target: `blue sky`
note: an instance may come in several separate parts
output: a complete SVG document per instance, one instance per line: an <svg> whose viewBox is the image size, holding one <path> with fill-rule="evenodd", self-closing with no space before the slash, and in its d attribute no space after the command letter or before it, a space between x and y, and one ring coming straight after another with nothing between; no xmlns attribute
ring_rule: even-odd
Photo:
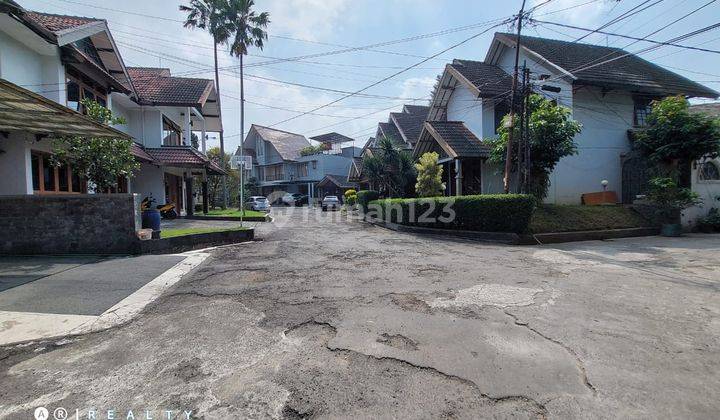
<svg viewBox="0 0 720 420"><path fill-rule="evenodd" d="M358 90L487 29L483 23L511 16L520 8L521 0L256 0L256 10L270 12L269 40L263 51L252 50L246 60L246 133L252 123L272 125L339 98L340 94L291 85L286 82L346 91ZM18 0L25 8L44 12L97 17L107 20L127 65L169 67L174 75L212 78L212 45L210 37L201 31L184 29L179 21L184 17L177 7L184 0ZM511 31L509 26L503 25L364 92L386 98L349 98L316 112L276 126L282 129L310 136L335 130L355 138L359 147L374 132L377 122L386 120L389 112L401 109L403 103L426 104L435 77L452 58L483 60L494 31ZM642 0L552 0L534 12L538 19L591 28L596 28L640 4ZM664 47L641 56L720 91L720 55L668 47ZM654 0L645 5L656 4L639 14L608 27L609 31L642 38L710 0ZM235 70L226 70L221 77L223 115L227 151L233 151L240 142L239 105L239 80ZM650 37L661 41L716 23L720 17L719 3L715 3ZM258 65L272 57L295 57L343 49L338 45L356 47L449 30L444 33L376 48L381 51L355 51L297 61ZM561 39L575 39L585 32L549 26L528 26L524 34ZM720 29L688 39L684 44L720 50ZM624 47L633 41L594 33L582 42ZM220 66L236 66L239 61L222 51ZM627 51L637 51L651 44L640 42L627 47ZM528 0L529 7L545 0Z"/></svg>

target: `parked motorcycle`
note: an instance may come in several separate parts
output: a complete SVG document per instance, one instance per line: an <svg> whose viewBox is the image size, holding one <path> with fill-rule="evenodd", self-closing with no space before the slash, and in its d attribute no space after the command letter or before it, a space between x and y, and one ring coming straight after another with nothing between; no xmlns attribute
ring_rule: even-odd
<svg viewBox="0 0 720 420"><path fill-rule="evenodd" d="M176 210L176 205L173 203L165 203L167 204L155 206L158 211L159 211L162 218L171 220L177 218L178 214ZM143 198L141 205L141 210L145 211L150 209L154 204L156 200L150 196Z"/></svg>

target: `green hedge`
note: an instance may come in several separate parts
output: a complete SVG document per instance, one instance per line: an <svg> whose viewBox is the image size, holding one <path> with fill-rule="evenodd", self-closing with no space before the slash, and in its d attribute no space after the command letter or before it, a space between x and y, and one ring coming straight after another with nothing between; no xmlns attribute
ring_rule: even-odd
<svg viewBox="0 0 720 420"><path fill-rule="evenodd" d="M501 195L475 195L471 196L376 200L369 203L368 218L378 218L383 221L413 226L491 232L507 232L522 233L527 232L535 207L535 198L529 195L505 194ZM426 220L421 220L421 215Z"/></svg>
<svg viewBox="0 0 720 420"><path fill-rule="evenodd" d="M367 207L370 202L379 198L379 194L377 191L367 190L361 190L357 192L357 203L363 213L367 211Z"/></svg>

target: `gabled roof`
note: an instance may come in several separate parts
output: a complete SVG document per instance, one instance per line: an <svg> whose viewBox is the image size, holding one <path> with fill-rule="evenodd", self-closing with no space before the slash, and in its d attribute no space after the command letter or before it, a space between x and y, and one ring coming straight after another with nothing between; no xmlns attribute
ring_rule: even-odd
<svg viewBox="0 0 720 420"><path fill-rule="evenodd" d="M265 141L271 143L283 160L297 160L300 156L301 149L312 145L303 135L258 125L253 124L250 130L255 130L260 137Z"/></svg>
<svg viewBox="0 0 720 420"><path fill-rule="evenodd" d="M348 181L347 176L339 175L326 174L322 180L318 182L317 187L324 187L325 185L332 184L340 188L356 188L357 184L351 181Z"/></svg>
<svg viewBox="0 0 720 420"><path fill-rule="evenodd" d="M160 68L128 67L127 70L134 85L141 104L160 106L188 106L202 108L214 88L214 81L209 79L174 77L170 75L169 69Z"/></svg>
<svg viewBox="0 0 720 420"><path fill-rule="evenodd" d="M403 112L411 114L427 116L427 115L429 111L429 106L415 105L405 104L403 107Z"/></svg>
<svg viewBox="0 0 720 420"><path fill-rule="evenodd" d="M427 113L412 114L410 113L403 112L401 113L390 113L390 117L404 141L409 144L414 146L414 145L418 140L423 124L427 117Z"/></svg>
<svg viewBox="0 0 720 420"><path fill-rule="evenodd" d="M431 101L430 108L426 120L442 120L447 118L447 107L450 99L458 84L462 84L476 96L482 98L487 98L495 100L501 100L511 91L512 77L500 67L485 62L455 59L452 63L447 65L438 83L438 87Z"/></svg>
<svg viewBox="0 0 720 420"><path fill-rule="evenodd" d="M381 135L392 140L397 143L403 143L403 139L399 131L393 122L382 122L378 124L378 134L376 137L376 145Z"/></svg>
<svg viewBox="0 0 720 420"><path fill-rule="evenodd" d="M424 124L422 133L413 153L416 158L427 152L434 151L433 143L436 143L450 158L487 158L491 149L479 139L460 121L429 121Z"/></svg>
<svg viewBox="0 0 720 420"><path fill-rule="evenodd" d="M612 47L527 36L521 36L521 48L565 72L568 78L572 79L574 84L585 84L609 88L622 89L654 95L666 95L679 94L689 96L716 98L719 94L715 91L621 49ZM514 47L518 36L508 33L496 33L491 47L488 52L486 62L495 57L500 46Z"/></svg>
<svg viewBox="0 0 720 420"><path fill-rule="evenodd" d="M512 83L512 77L506 72L498 66L479 61L454 59L452 64L448 65L450 70L456 75L459 75L462 81L469 82L477 91L478 96L483 97L491 97L501 95L511 89Z"/></svg>
<svg viewBox="0 0 720 420"><path fill-rule="evenodd" d="M332 144L341 143L352 142L355 140L336 132L331 132L333 133L328 133L312 137L309 139L315 140L321 143L328 143Z"/></svg>

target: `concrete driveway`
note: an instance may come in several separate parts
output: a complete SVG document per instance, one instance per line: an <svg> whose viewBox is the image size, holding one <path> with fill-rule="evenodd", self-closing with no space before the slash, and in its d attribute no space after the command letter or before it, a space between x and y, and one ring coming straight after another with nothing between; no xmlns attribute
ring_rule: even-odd
<svg viewBox="0 0 720 420"><path fill-rule="evenodd" d="M34 340L65 334L81 326L95 322L109 311L115 310L120 302L138 301L138 296L130 297L188 257L177 255L149 255L148 256L122 257L73 256L63 257L0 257L0 345L19 341Z"/></svg>
<svg viewBox="0 0 720 420"><path fill-rule="evenodd" d="M156 418L164 410L207 418L651 418L716 418L720 413L720 268L718 264L720 236L657 237L533 247L512 247L398 233L344 219L344 213L324 213L310 209L287 209L274 215L276 222L261 227L262 242L218 248L207 261L129 324L60 344L3 349L0 358L0 416L26 417L39 405L77 410L81 418L91 410L116 410L123 415L129 410L150 409Z"/></svg>

